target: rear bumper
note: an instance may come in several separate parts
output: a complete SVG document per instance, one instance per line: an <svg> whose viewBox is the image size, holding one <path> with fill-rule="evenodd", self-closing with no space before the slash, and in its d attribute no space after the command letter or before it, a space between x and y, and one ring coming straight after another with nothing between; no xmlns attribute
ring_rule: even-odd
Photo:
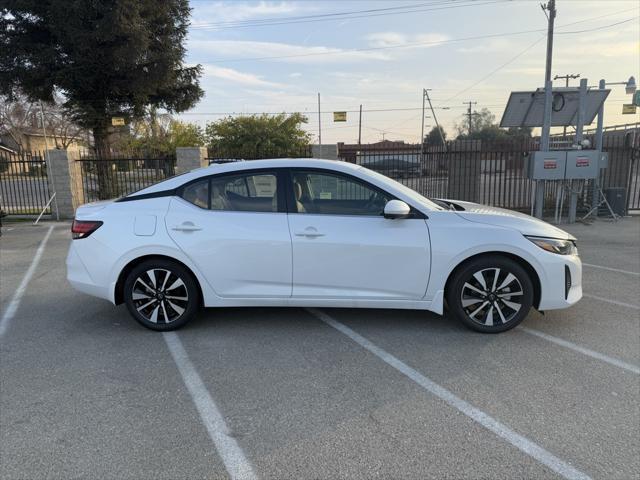
<svg viewBox="0 0 640 480"><path fill-rule="evenodd" d="M72 286L77 290L84 293L111 301L113 301L110 294L109 289L102 285L97 284L92 278L88 271L77 250L76 241L84 241L89 239L72 240L66 260L67 274L67 279Z"/></svg>
<svg viewBox="0 0 640 480"><path fill-rule="evenodd" d="M577 255L573 256L561 256L552 254L551 261L544 265L546 280L541 282L541 296L539 308L540 311L566 308L578 302L582 297L582 266L580 258Z"/></svg>

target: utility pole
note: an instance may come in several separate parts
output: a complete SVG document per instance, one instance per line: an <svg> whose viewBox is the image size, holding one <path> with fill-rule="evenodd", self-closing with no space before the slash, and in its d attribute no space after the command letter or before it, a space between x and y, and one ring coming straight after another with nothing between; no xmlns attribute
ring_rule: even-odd
<svg viewBox="0 0 640 480"><path fill-rule="evenodd" d="M476 105L478 103L476 102L469 101L467 102L463 102L463 104L467 105L468 103L468 109L467 113L468 119L468 133L470 136L472 129L472 119L473 115L477 115L477 113L472 113L472 105Z"/></svg>
<svg viewBox="0 0 640 480"><path fill-rule="evenodd" d="M432 89L423 89L423 107L422 112L423 116L422 123L423 126L422 131L422 142L424 145L424 122L425 114L424 116L425 110L425 97L433 116L436 126L442 141L443 146L446 152L446 144L442 129L439 124L431 101L428 92Z"/></svg>
<svg viewBox="0 0 640 480"><path fill-rule="evenodd" d="M569 80L571 79L575 79L580 78L580 74L567 74L565 75L558 75L554 76L553 80L564 79L565 79L565 87L569 88ZM566 139L566 134L567 128L565 125L563 128L563 139Z"/></svg>
<svg viewBox="0 0 640 480"><path fill-rule="evenodd" d="M318 93L318 133L318 144L322 146L321 135L321 110L320 93Z"/></svg>
<svg viewBox="0 0 640 480"><path fill-rule="evenodd" d="M358 141L358 145L362 144L361 143L361 137L362 119L362 104L360 105L359 114L359 124Z"/></svg>
<svg viewBox="0 0 640 480"><path fill-rule="evenodd" d="M551 75L552 65L553 45L554 23L556 15L555 0L549 0L547 4L542 7L548 20L547 43L545 77L545 94L544 111L540 151L549 151L550 145L550 134L552 110L552 84ZM538 180L536 183L535 200L535 216L542 219L543 213L543 206L545 185L543 181Z"/></svg>

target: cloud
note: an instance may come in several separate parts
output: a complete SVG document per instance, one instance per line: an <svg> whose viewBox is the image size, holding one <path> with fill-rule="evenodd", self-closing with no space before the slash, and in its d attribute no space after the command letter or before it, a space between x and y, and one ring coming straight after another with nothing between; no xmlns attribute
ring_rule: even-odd
<svg viewBox="0 0 640 480"><path fill-rule="evenodd" d="M496 38L498 39L492 39L473 46L467 47L461 47L457 49L458 52L465 53L488 53L508 51L513 51L517 46L514 42L504 39Z"/></svg>
<svg viewBox="0 0 640 480"><path fill-rule="evenodd" d="M289 77L296 78L301 77L302 75L302 73L298 72L294 72L289 74Z"/></svg>
<svg viewBox="0 0 640 480"><path fill-rule="evenodd" d="M322 46L310 46L273 42L238 40L200 40L194 39L189 41L188 46L189 53L192 58L204 63L208 61L229 58L245 58L290 56L295 54L295 57L277 59L281 61L305 63L348 62L358 60L386 60L390 58L387 54L380 52L367 52L349 51L338 48ZM208 58L201 58L206 54Z"/></svg>
<svg viewBox="0 0 640 480"><path fill-rule="evenodd" d="M207 64L203 65L205 77L212 77L247 86L272 87L282 87L282 85L277 83L271 82L264 80L258 76L253 74L241 72L230 68L221 67L214 65Z"/></svg>
<svg viewBox="0 0 640 480"><path fill-rule="evenodd" d="M230 2L219 1L211 3L192 2L194 7L192 26L199 27L206 26L212 23L244 21L256 18L273 16L278 17L298 11L299 9L294 3L283 1L277 2L261 1L257 3L247 3L234 1Z"/></svg>
<svg viewBox="0 0 640 480"><path fill-rule="evenodd" d="M409 35L397 32L377 32L368 35L364 38L368 41L370 47L379 48L383 48L402 45L409 45L417 43L424 43L428 45L415 45L414 48L425 48L437 46L437 43L451 39L446 35L438 33L425 33Z"/></svg>

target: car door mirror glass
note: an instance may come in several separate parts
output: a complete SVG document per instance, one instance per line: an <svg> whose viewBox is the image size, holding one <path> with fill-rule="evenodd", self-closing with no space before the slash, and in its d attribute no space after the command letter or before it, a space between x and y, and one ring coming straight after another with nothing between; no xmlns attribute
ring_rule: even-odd
<svg viewBox="0 0 640 480"><path fill-rule="evenodd" d="M403 201L394 199L386 203L384 210L384 217L388 219L392 219L405 218L410 215L410 208L408 204Z"/></svg>

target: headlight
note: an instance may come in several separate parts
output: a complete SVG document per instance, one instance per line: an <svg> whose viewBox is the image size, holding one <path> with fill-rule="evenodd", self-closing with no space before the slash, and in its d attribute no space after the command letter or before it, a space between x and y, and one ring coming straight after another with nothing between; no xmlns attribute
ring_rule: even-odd
<svg viewBox="0 0 640 480"><path fill-rule="evenodd" d="M576 245L574 241L530 236L526 236L526 238L541 248L549 252L562 255L577 255L578 253Z"/></svg>

